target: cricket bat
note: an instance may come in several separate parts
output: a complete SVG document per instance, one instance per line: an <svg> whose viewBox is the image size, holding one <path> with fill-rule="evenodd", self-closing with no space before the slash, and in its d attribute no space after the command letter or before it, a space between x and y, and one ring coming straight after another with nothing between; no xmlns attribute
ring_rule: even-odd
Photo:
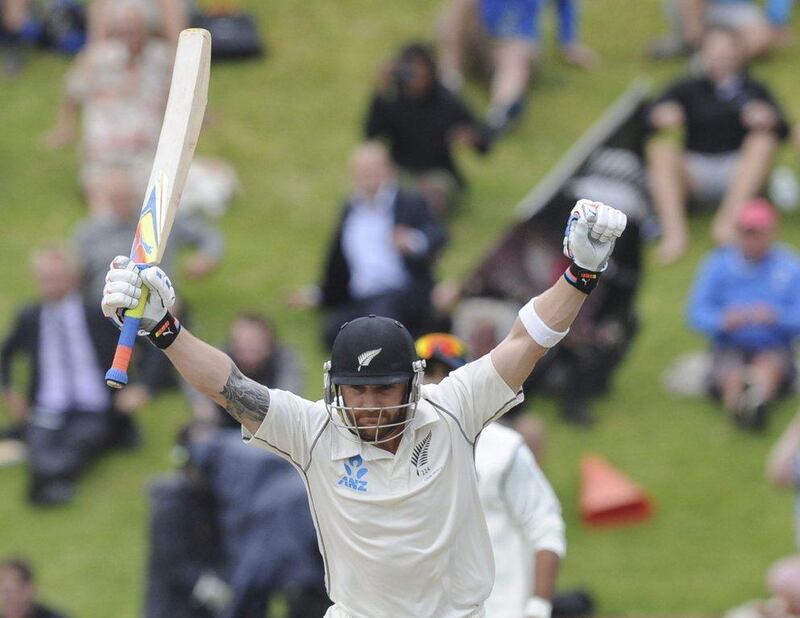
<svg viewBox="0 0 800 618"><path fill-rule="evenodd" d="M206 29L193 28L182 31L179 37L168 99L156 152L130 254L130 258L141 268L158 264L163 256L200 131L206 105L210 68L211 35ZM143 285L141 297L136 308L125 312L122 329L112 365L104 377L109 387L120 389L128 382L128 368L149 290Z"/></svg>

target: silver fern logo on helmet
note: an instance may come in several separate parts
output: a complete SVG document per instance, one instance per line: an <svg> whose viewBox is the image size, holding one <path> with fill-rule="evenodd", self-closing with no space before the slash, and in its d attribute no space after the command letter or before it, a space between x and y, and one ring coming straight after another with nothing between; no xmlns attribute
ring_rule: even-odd
<svg viewBox="0 0 800 618"><path fill-rule="evenodd" d="M371 361L382 351L382 347L364 352L357 357L358 363L358 367L357 371L361 371L362 367L366 367L370 365Z"/></svg>

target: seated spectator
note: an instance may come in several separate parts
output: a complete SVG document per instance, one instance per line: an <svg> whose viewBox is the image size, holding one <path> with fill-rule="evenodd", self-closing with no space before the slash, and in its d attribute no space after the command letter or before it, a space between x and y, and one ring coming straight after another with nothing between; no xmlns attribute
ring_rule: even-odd
<svg viewBox="0 0 800 618"><path fill-rule="evenodd" d="M34 573L30 565L25 560L18 558L10 558L0 563L0 617L5 618L65 618L64 614L58 612L39 603Z"/></svg>
<svg viewBox="0 0 800 618"><path fill-rule="evenodd" d="M273 324L261 314L244 312L237 315L230 326L227 344L223 347L245 376L267 387L294 392L303 392L304 388L302 367L297 353L279 340ZM223 409L213 402L205 398L195 404L195 416L203 419L207 419L219 425L238 428L240 425Z"/></svg>
<svg viewBox="0 0 800 618"><path fill-rule="evenodd" d="M21 310L14 326L0 350L0 381L13 418L24 425L21 432L27 445L30 476L29 498L38 505L56 505L70 500L74 492L74 484L80 472L105 448L112 445L133 445L137 440L137 433L131 417L117 413L104 377L114 355L118 333L97 308L96 303L84 304L78 292L79 270L75 259L68 249L55 245L35 251L33 258L33 272L39 288L40 301ZM28 360L30 378L28 395L24 395L15 388L11 368L20 356Z"/></svg>
<svg viewBox="0 0 800 618"><path fill-rule="evenodd" d="M781 111L768 88L745 73L738 34L715 28L703 38L702 57L706 74L677 81L659 98L648 117L655 134L647 148L648 171L652 196L663 234L658 250L660 260L665 263L674 262L686 252L689 237L686 222L687 200L691 197L702 204L718 207L711 233L718 243L732 241L737 213L741 205L756 195L766 180L772 158L780 141L788 136L788 128ZM677 141L681 132L685 132L683 143Z"/></svg>
<svg viewBox="0 0 800 618"><path fill-rule="evenodd" d="M554 590L560 562L566 551L565 528L558 500L520 434L497 421L484 426L476 445L475 460L481 503L486 519L495 559L495 581L491 594L485 602L487 616L507 616L537 618L550 618ZM416 340L417 355L426 362L424 384L437 384L469 361L465 344L454 336L443 333L433 333ZM424 440L421 444L418 460L427 460Z"/></svg>
<svg viewBox="0 0 800 618"><path fill-rule="evenodd" d="M45 135L45 145L51 148L63 148L76 140L80 124L81 166L81 182L92 212L98 210L98 189L109 167L125 166L133 176L136 195L143 196L160 131L169 88L173 55L171 46L150 33L141 4L135 0L116 0L105 8L107 35L88 44L75 61L67 76L64 95L61 102L55 127Z"/></svg>
<svg viewBox="0 0 800 618"><path fill-rule="evenodd" d="M440 49L439 56L444 83L455 91L459 90L463 81L464 66L474 47L481 48L480 41L488 40L492 67L490 105L486 121L494 135L499 135L510 127L519 117L524 107L528 84L541 54L541 11L547 0L450 0L446 6L440 29ZM592 69L599 63L596 53L578 42L577 29L578 13L577 0L559 0L555 3L558 11L558 36L562 57L570 64L585 69Z"/></svg>
<svg viewBox="0 0 800 618"><path fill-rule="evenodd" d="M655 41L650 45L649 54L652 59L661 59L687 55L700 47L705 31L709 28L728 28L740 34L745 58L752 59L768 53L791 39L791 34L789 22L794 0L767 0L764 9L754 0L668 0L665 4L674 29L671 33Z"/></svg>
<svg viewBox="0 0 800 618"><path fill-rule="evenodd" d="M419 332L430 315L430 295L433 284L432 267L438 253L446 241L445 233L425 201L417 194L400 187L386 148L378 142L367 142L357 147L352 157L353 191L345 203L339 224L330 246L324 272L324 279L320 288L306 287L292 295L289 302L298 307L320 306L328 311L324 328L324 338L329 347L342 324L357 317L372 314L391 317L400 321L412 332Z"/></svg>
<svg viewBox="0 0 800 618"><path fill-rule="evenodd" d="M22 34L23 28L30 15L31 0L0 0L0 50L3 54L4 72L6 77L13 77L17 75L23 70L24 62Z"/></svg>
<svg viewBox="0 0 800 618"><path fill-rule="evenodd" d="M271 453L250 448L242 441L240 429L221 429L190 445L191 454L214 498L222 541L227 576L232 592L232 600L217 618L264 617L272 595L280 593L287 599L287 614L289 618L303 618L323 615L331 604L324 587L324 570L303 481L290 463Z"/></svg>
<svg viewBox="0 0 800 618"><path fill-rule="evenodd" d="M800 257L794 250L776 244L777 213L767 201L759 199L747 203L737 218L737 244L713 251L699 269L688 304L688 315L691 326L708 337L712 345L714 357L709 385L712 392L720 398L725 409L737 423L745 427L759 429L765 425L768 405L791 384L795 374L793 344L800 332Z"/></svg>
<svg viewBox="0 0 800 618"><path fill-rule="evenodd" d="M476 121L465 103L440 84L435 61L428 48L420 44L410 44L403 48L399 55L382 70L377 92L373 95L365 125L367 139L386 139L395 165L404 173L409 175L435 212L443 217L453 205L460 190L464 188L466 182L454 163L452 150L455 145L463 145L485 152L488 145L484 127Z"/></svg>
<svg viewBox="0 0 800 618"><path fill-rule="evenodd" d="M221 542L217 525L213 497L191 456L190 445L193 439L189 436L198 426L188 428L181 432L175 452L181 470L157 478L152 482L149 490L151 505L145 618L212 618L230 602L231 593L229 587L222 578L224 569Z"/></svg>
<svg viewBox="0 0 800 618"><path fill-rule="evenodd" d="M143 192L137 192L135 180L126 168L117 166L108 169L98 188L103 207L100 213L88 217L77 224L73 234L73 240L81 261L84 275L82 287L84 298L93 303L102 296L108 264L117 255L128 255L139 217ZM179 213L173 224L168 248L160 264L174 272L173 259L188 247L194 250L183 258L183 273L191 279L199 279L209 274L220 261L224 251L224 243L221 233L199 216L185 217Z"/></svg>

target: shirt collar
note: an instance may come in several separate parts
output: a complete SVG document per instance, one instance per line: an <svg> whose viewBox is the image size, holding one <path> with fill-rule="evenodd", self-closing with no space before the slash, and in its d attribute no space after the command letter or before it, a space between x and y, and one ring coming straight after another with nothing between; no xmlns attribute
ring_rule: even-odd
<svg viewBox="0 0 800 618"><path fill-rule="evenodd" d="M365 461L385 459L395 457L392 453L373 445L359 441L354 437L344 435L345 429L331 425L331 460L341 460L360 455ZM410 432L414 438L417 430L439 420L439 416L433 408L427 401L421 400L417 408L415 416L406 432L405 439Z"/></svg>
<svg viewBox="0 0 800 618"><path fill-rule="evenodd" d="M371 207L377 210L389 212L398 191L398 184L394 181L388 181L380 186L374 198L370 199L360 192L356 192L353 196L353 206L367 208Z"/></svg>

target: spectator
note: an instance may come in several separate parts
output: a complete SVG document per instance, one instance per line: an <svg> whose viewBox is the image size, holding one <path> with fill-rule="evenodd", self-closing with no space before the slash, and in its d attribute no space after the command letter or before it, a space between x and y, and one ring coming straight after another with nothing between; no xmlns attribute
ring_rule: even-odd
<svg viewBox="0 0 800 618"><path fill-rule="evenodd" d="M558 500L520 434L501 423L490 423L484 427L477 442L475 457L481 503L486 519L495 560L495 581L491 594L485 602L486 615L499 618L549 618L560 560L565 554L565 528ZM466 364L468 359L465 344L450 334L432 333L421 338L416 342L417 355L426 362L424 383L438 384L452 371ZM428 458L423 446L416 459Z"/></svg>
<svg viewBox="0 0 800 618"><path fill-rule="evenodd" d="M491 46L492 66L490 105L486 120L493 134L498 135L510 127L519 117L525 104L526 92L534 67L539 61L541 42L540 24L541 10L547 0L450 0L446 6L440 33L440 59L444 83L457 92L463 82L464 65L470 49L479 45L473 42L477 38L488 38ZM559 42L562 56L569 64L585 69L591 69L598 65L598 57L596 53L578 42L577 29L578 13L577 0L557 0Z"/></svg>
<svg viewBox="0 0 800 618"><path fill-rule="evenodd" d="M775 245L775 234L778 222L777 214L768 202L758 199L745 204L737 219L738 240L736 245L717 249L700 266L689 301L688 312L691 325L711 340L713 360L709 386L712 392L720 397L725 410L742 426L759 429L765 424L768 405L791 384L795 373L792 345L800 332L800 257L791 248Z"/></svg>
<svg viewBox="0 0 800 618"><path fill-rule="evenodd" d="M78 223L73 234L75 245L80 256L84 273L82 289L87 302L95 302L98 294L102 295L108 264L115 255L128 254L139 218L142 193L137 192L134 180L126 168L117 166L108 170L99 186L103 207L100 214L93 215ZM199 279L209 274L219 262L225 249L221 233L209 226L201 216L183 217L179 214L173 225L168 248L161 263L169 268L175 256L188 247L194 249L183 263L185 275L193 279Z"/></svg>
<svg viewBox="0 0 800 618"><path fill-rule="evenodd" d="M403 322L413 332L418 332L430 315L430 293L433 285L432 264L446 240L445 232L421 197L399 186L386 149L378 142L366 142L356 149L352 158L353 191L345 203L339 224L329 249L321 288L304 288L293 294L289 302L298 307L320 306L328 310L324 330L324 340L330 345L342 324L357 317L370 314L392 317Z"/></svg>
<svg viewBox="0 0 800 618"><path fill-rule="evenodd" d="M740 35L746 59L752 59L766 54L792 38L789 23L794 0L768 0L763 10L755 0L667 0L666 5L674 31L650 44L649 54L652 59L669 58L689 54L700 47L706 28L727 28L735 31Z"/></svg>
<svg viewBox="0 0 800 618"><path fill-rule="evenodd" d="M765 182L773 155L780 141L788 136L788 128L781 111L768 88L745 73L738 35L731 31L714 29L705 36L701 53L705 69L704 76L681 79L667 89L654 106L648 118L656 136L648 145L647 156L652 196L663 234L658 250L661 262L670 263L681 257L687 249L688 239L686 219L687 199L690 195L701 203L719 207L712 228L713 239L722 243L732 240L737 213L743 203L755 196ZM678 144L675 137L685 130L684 145Z"/></svg>
<svg viewBox="0 0 800 618"><path fill-rule="evenodd" d="M455 166L452 150L455 145L469 146L485 153L488 144L484 128L477 122L464 102L440 84L435 61L428 48L420 44L410 44L403 48L399 55L382 70L378 90L373 96L365 125L365 132L368 139L386 138L393 161L403 173L408 173L437 215L444 216L456 200L458 193L465 185L464 177Z"/></svg>
<svg viewBox="0 0 800 618"><path fill-rule="evenodd" d="M2 19L0 23L0 40L4 56L4 69L6 77L14 77L23 70L24 64L22 32L25 22L29 19L30 7L30 0L0 0L0 15Z"/></svg>
<svg viewBox="0 0 800 618"><path fill-rule="evenodd" d="M199 425L182 431L175 451L181 470L158 478L150 486L151 513L150 520L146 605L145 618L212 618L230 602L230 589L221 577L223 568L221 541L217 527L213 498L190 454L191 433L201 430Z"/></svg>
<svg viewBox="0 0 800 618"><path fill-rule="evenodd" d="M224 348L245 376L267 387L296 392L304 392L302 369L298 355L292 348L280 342L273 324L261 314L244 312L237 315L230 326L228 342ZM202 418L207 416L206 406L213 408L212 418L214 422L224 426L235 427L239 426L224 409L204 398L195 409L197 415Z"/></svg>
<svg viewBox="0 0 800 618"><path fill-rule="evenodd" d="M330 604L324 585L323 567L303 482L291 465L274 454L249 448L242 442L240 429L221 429L191 446L192 455L214 497L229 581L232 589L232 600L219 618L263 618L272 594L284 593L287 598L289 618L303 618L323 615Z"/></svg>
<svg viewBox="0 0 800 618"><path fill-rule="evenodd" d="M176 44L180 33L184 29L189 27L189 19L192 4L191 0L137 0L145 18L148 29L172 44ZM93 0L89 6L88 25L90 40L94 42L112 36L107 18L114 0Z"/></svg>
<svg viewBox="0 0 800 618"><path fill-rule="evenodd" d="M136 0L116 0L104 10L108 36L90 42L69 71L55 127L44 136L45 145L50 148L62 148L75 141L79 123L81 127L80 141L82 150L81 173L82 186L87 196L91 212L98 210L98 191L109 167L125 166L135 178L134 189L138 195L143 195L160 131L169 88L173 52L170 45L150 34L142 7Z"/></svg>
<svg viewBox="0 0 800 618"><path fill-rule="evenodd" d="M79 474L105 447L117 442L129 444L135 441L135 428L130 417L115 413L111 393L104 382L105 368L111 365L118 337L116 329L104 318L95 305L85 305L78 294L79 271L75 258L62 246L51 246L35 251L33 258L33 269L39 288L40 302L21 310L0 352L0 378L12 418L24 424L24 439L27 444L30 476L29 497L36 505L56 505L70 500L74 492L74 484ZM30 367L29 392L26 396L16 390L12 378L12 365L20 355L28 359Z"/></svg>
<svg viewBox="0 0 800 618"><path fill-rule="evenodd" d="M31 567L25 560L18 558L11 558L4 561L0 566L0 617L5 618L66 618L62 614L39 603L37 599L38 595L33 571Z"/></svg>

